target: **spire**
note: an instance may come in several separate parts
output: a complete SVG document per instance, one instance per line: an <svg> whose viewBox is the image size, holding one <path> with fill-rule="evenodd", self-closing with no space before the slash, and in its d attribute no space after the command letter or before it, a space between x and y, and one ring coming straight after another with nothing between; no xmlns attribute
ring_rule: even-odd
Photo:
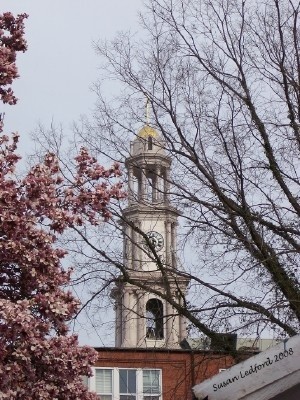
<svg viewBox="0 0 300 400"><path fill-rule="evenodd" d="M145 113L145 122L146 122L142 129L138 132L138 137L145 139L149 138L150 137L157 139L159 138L159 134L158 133L155 129L150 126L150 101L148 96L146 94Z"/></svg>
<svg viewBox="0 0 300 400"><path fill-rule="evenodd" d="M149 125L150 121L150 103L149 98L150 97L146 96L146 125Z"/></svg>

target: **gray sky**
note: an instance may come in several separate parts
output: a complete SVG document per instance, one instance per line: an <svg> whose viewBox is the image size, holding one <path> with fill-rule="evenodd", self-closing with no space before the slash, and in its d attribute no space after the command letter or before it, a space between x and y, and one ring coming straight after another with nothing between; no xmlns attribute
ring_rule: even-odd
<svg viewBox="0 0 300 400"><path fill-rule="evenodd" d="M8 133L18 131L21 137L20 147L18 153L23 155L32 151L33 145L30 141L30 133L37 128L39 122L48 128L52 120L63 125L66 132L70 129L73 121L78 119L83 114L90 115L96 99L90 88L97 78L97 69L101 61L95 53L92 43L100 39L111 38L120 30L138 31L137 14L142 7L142 0L7 0L1 0L1 7L0 12L10 11L14 14L26 12L30 17L25 21L26 27L26 36L28 43L28 52L18 55L17 63L19 70L20 77L12 86L19 101L16 106L0 106L0 112L5 111L5 123L4 132ZM100 346L104 344L103 336L110 336L109 345L113 344L114 332L109 332L88 335L81 329L80 334L80 343ZM84 316L82 322L85 326Z"/></svg>
<svg viewBox="0 0 300 400"><path fill-rule="evenodd" d="M96 55L92 43L100 39L112 38L117 31L131 29L134 33L139 29L137 21L137 13L142 7L142 0L9 0L1 0L1 12L10 11L15 14L25 12L30 15L26 23L26 37L28 41L28 52L18 55L17 61L20 77L12 86L19 101L16 106L1 106L0 111L5 111L5 132L18 131L21 136L21 153L30 149L29 132L33 131L39 122L48 127L53 119L57 123L61 122L66 130L70 128L71 124L83 114L89 114L94 105L95 97L90 88L97 77L97 68L100 63L100 57Z"/></svg>

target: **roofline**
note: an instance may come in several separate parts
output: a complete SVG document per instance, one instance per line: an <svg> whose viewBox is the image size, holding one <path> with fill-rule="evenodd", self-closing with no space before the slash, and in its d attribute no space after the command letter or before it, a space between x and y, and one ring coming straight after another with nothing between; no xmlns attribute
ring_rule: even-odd
<svg viewBox="0 0 300 400"><path fill-rule="evenodd" d="M122 352L127 353L131 352L139 353L137 352L144 353L176 353L180 354L184 353L203 354L217 355L232 356L232 352L220 350L221 351L215 350L190 349L183 349L153 348L140 348L132 347L128 348L106 347L93 347L98 352ZM238 354L245 354L249 355L249 352L238 352Z"/></svg>

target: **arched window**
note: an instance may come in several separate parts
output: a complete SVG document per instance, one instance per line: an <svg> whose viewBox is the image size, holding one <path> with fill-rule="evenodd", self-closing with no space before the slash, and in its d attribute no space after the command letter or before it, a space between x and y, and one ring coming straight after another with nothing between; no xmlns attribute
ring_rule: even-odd
<svg viewBox="0 0 300 400"><path fill-rule="evenodd" d="M152 136L148 136L148 150L152 150L153 148L153 140Z"/></svg>
<svg viewBox="0 0 300 400"><path fill-rule="evenodd" d="M151 339L163 339L164 336L163 331L163 305L161 301L154 298L149 300L146 304L146 338Z"/></svg>

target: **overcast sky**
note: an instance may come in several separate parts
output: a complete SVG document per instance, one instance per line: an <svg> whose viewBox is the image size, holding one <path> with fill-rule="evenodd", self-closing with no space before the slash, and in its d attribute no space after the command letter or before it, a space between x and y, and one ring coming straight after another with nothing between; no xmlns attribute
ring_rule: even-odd
<svg viewBox="0 0 300 400"><path fill-rule="evenodd" d="M18 131L22 138L22 153L31 147L28 140L30 132L34 130L39 122L48 127L53 119L57 123L62 122L65 129L70 128L71 124L83 114L89 114L95 103L95 96L91 90L91 86L96 80L100 60L93 48L93 43L101 39L112 38L118 30L127 30L138 31L137 14L142 8L142 0L5 0L1 0L1 12L10 11L15 14L25 12L30 15L26 23L26 36L28 43L28 52L18 55L17 61L20 77L13 86L16 95L19 99L18 106L0 108L0 112L5 111L5 132Z"/></svg>
<svg viewBox="0 0 300 400"><path fill-rule="evenodd" d="M26 38L28 42L28 52L18 55L17 63L19 70L20 77L12 86L19 101L16 106L0 106L0 112L5 111L5 133L18 131L21 136L21 147L18 152L23 155L32 151L33 147L29 133L36 129L39 123L49 127L52 120L63 125L65 132L69 130L73 121L79 119L81 114L90 115L95 102L95 96L91 90L91 86L97 79L97 69L101 62L93 48L93 43L100 39L111 38L120 30L130 30L137 33L139 28L137 15L142 6L142 0L1 0L1 12L26 13L30 15L26 22ZM113 345L114 335L113 331L88 335L81 329L80 334L80 342L96 346L105 344ZM110 336L110 340L106 343L104 337ZM108 316L111 321L114 316Z"/></svg>

